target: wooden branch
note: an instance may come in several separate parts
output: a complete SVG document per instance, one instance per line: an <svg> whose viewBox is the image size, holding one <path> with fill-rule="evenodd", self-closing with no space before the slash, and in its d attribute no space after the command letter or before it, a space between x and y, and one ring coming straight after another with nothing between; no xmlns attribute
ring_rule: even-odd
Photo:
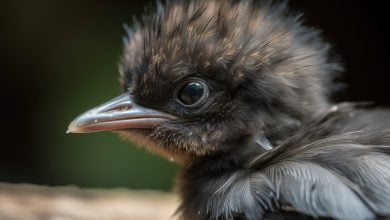
<svg viewBox="0 0 390 220"><path fill-rule="evenodd" d="M125 189L103 190L81 189L75 186L57 187L40 186L28 184L16 184L0 183L0 219L11 220L42 220L71 220L75 219L88 220L117 220L121 219L138 220L156 220L177 219L172 217L176 207L178 200L176 196L172 194L154 191L132 191Z"/></svg>

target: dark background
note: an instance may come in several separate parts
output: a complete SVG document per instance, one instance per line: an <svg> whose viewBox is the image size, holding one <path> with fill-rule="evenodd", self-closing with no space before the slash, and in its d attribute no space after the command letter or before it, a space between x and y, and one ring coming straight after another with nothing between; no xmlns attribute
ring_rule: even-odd
<svg viewBox="0 0 390 220"><path fill-rule="evenodd" d="M144 152L120 140L111 133L102 133L79 135L65 135L68 123L79 113L118 94L119 90L118 84L117 66L122 45L123 23L131 23L132 15L141 13L148 1L120 0L32 0L0 1L0 4L0 135L0 181L15 182L26 182L53 185L75 184L84 187L117 187L144 188L169 190L173 182L173 177L178 169L175 165ZM335 101L351 100L349 101L370 100L381 106L390 106L389 69L389 7L379 1L331 0L289 0L292 8L304 12L307 23L323 30L325 38L332 43L346 65L347 70L341 81L349 85L344 91L333 97Z"/></svg>

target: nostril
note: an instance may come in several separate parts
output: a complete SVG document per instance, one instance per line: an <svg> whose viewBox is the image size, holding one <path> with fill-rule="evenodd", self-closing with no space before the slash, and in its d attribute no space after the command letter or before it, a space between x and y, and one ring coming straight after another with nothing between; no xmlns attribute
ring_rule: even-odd
<svg viewBox="0 0 390 220"><path fill-rule="evenodd" d="M110 106L108 108L104 110L104 112L108 112L123 111L131 109L133 105L132 105L131 101L124 101L126 102L122 102L122 103Z"/></svg>

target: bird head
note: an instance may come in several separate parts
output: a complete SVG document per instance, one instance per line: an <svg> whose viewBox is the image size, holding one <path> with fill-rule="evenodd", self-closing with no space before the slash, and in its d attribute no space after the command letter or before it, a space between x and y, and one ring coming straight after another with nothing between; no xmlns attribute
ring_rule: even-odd
<svg viewBox="0 0 390 220"><path fill-rule="evenodd" d="M303 120L312 118L322 109L328 105L327 94L333 73L339 71L340 67L329 55L329 46L322 41L317 30L305 27L296 13L291 13L284 3L275 4L270 1L196 0L176 0L165 4L157 3L154 12L148 12L138 21L134 21L133 28L126 28L128 35L125 39L124 53L120 66L120 78L123 94L116 98L81 115L73 121L69 127L70 132L78 133L108 130L114 130L127 139L137 142L155 152L179 161L242 148L251 143L256 143L265 150L269 149L285 134L297 128Z"/></svg>

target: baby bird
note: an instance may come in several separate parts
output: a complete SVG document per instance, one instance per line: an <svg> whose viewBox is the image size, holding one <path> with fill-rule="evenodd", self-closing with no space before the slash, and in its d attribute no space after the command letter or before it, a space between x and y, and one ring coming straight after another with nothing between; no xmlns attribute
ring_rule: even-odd
<svg viewBox="0 0 390 220"><path fill-rule="evenodd" d="M123 94L104 104L90 110L76 118L69 126L69 132L78 133L112 130L154 152L177 162L183 167L178 182L181 204L177 211L179 218L189 220L218 219L246 219L250 220L281 217L285 216L345 219L370 219L390 216L390 111L383 109L374 109L363 103L349 103L331 104L327 97L335 89L334 77L343 70L328 44L323 41L318 30L304 26L300 15L289 10L286 3L266 0L257 1L243 0L171 0L164 4L157 2L154 12L148 12L131 28L127 28L128 35L125 39L124 53L120 67L120 77Z"/></svg>

